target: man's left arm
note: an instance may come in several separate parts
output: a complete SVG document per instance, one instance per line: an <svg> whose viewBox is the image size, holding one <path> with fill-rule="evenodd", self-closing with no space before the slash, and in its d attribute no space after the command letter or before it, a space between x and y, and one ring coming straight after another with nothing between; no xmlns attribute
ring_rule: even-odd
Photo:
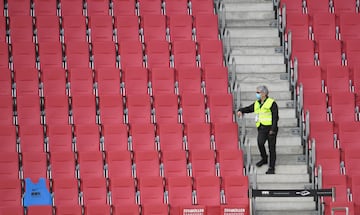
<svg viewBox="0 0 360 215"><path fill-rule="evenodd" d="M273 102L273 103L271 107L272 119L272 125L270 130L270 134L274 134L277 133L278 129L278 118L279 120L278 111L278 106L276 102Z"/></svg>

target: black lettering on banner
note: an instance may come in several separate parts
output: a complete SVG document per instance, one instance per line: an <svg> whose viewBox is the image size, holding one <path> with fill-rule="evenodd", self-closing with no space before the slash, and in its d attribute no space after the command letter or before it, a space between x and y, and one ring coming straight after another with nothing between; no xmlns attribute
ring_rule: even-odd
<svg viewBox="0 0 360 215"><path fill-rule="evenodd" d="M331 189L318 189L320 190L315 189L297 190L261 190L253 189L252 192L252 196L255 197L309 197L328 196L332 196L333 194L333 190Z"/></svg>

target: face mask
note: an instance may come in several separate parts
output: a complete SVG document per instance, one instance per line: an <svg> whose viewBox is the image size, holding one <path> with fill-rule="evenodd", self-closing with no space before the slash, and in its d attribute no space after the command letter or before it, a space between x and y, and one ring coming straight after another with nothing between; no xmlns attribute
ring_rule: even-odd
<svg viewBox="0 0 360 215"><path fill-rule="evenodd" d="M256 97L259 101L261 98L261 94L260 93L256 93Z"/></svg>

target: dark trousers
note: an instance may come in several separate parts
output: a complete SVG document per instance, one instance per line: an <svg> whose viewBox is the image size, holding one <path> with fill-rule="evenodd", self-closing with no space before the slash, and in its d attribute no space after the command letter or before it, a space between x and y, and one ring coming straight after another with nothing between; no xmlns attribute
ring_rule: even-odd
<svg viewBox="0 0 360 215"><path fill-rule="evenodd" d="M258 148L262 159L267 160L268 158L267 153L265 147L265 143L267 139L268 142L268 146L270 157L270 161L269 166L270 168L274 168L275 167L276 155L276 139L277 133L269 135L270 127L271 126L262 126L258 127L258 135L257 139L258 143Z"/></svg>

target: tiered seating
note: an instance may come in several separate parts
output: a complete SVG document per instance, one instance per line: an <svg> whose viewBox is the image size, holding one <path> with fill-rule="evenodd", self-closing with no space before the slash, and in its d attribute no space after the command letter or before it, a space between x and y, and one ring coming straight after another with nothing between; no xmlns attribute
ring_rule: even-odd
<svg viewBox="0 0 360 215"><path fill-rule="evenodd" d="M351 180L353 173L359 171L353 164L351 153L347 147L354 147L359 131L353 133L345 125L351 125L356 129L359 122L359 108L357 88L355 84L358 75L357 64L359 49L356 44L359 36L358 6L357 1L350 0L346 1L332 0L317 1L303 0L297 2L282 0L279 5L286 5L286 9L280 10L279 20L287 19L287 24L284 28L285 47L289 47L289 61L290 73L294 75L294 88L300 104L299 110L302 115L301 119L305 126L304 133L305 140L310 148L312 163L315 175L322 179L319 183L319 188L327 188L333 186L337 188L336 199L332 200L324 198L323 205L324 214L331 214L334 207L348 207L350 215L359 213L358 200L350 195L357 196L356 189L352 188ZM305 43L314 43L314 48L305 49ZM307 17L308 23L299 21L301 17ZM310 28L308 38L303 32ZM292 31L292 37L288 37L287 31ZM299 37L303 39L299 49ZM352 134L350 139L347 134L340 135L348 132ZM291 25L297 22L300 27ZM303 33L296 30L302 27ZM347 194L346 190L351 190Z"/></svg>
<svg viewBox="0 0 360 215"><path fill-rule="evenodd" d="M13 179L14 186L7 182L8 186L0 191L10 194L1 202L1 212L10 210L12 214L79 214L163 214L188 208L200 208L217 213L231 203L231 207L241 207L248 211L248 197L238 201L230 201L231 192L221 184L223 177L234 175L241 176L241 188L248 191L248 183L243 171L243 159L233 114L232 97L228 88L228 73L224 63L223 49L213 0L137 0L111 1L105 0L86 0L82 1L60 0L55 3L42 0L25 1L21 0L6 0L0 19L1 83L3 87L1 91L1 135L4 145L0 163L2 180ZM29 207L24 210L21 204L21 192L26 189L22 181L29 177L36 181L39 177L45 178L53 198L53 206ZM227 192L229 201L224 201Z"/></svg>

